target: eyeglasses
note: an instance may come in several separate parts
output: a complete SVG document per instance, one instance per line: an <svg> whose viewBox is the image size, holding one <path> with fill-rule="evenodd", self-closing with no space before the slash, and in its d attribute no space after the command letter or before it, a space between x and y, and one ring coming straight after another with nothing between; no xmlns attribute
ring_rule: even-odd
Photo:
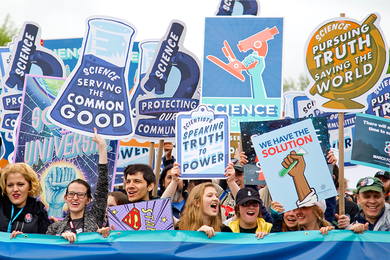
<svg viewBox="0 0 390 260"><path fill-rule="evenodd" d="M251 204L253 207L257 207L259 206L259 202L255 201L248 201L244 203L240 206L247 207L249 207Z"/></svg>
<svg viewBox="0 0 390 260"><path fill-rule="evenodd" d="M76 194L79 199L83 199L87 193L81 192L75 192L71 191L67 193L67 195L69 198L73 198Z"/></svg>

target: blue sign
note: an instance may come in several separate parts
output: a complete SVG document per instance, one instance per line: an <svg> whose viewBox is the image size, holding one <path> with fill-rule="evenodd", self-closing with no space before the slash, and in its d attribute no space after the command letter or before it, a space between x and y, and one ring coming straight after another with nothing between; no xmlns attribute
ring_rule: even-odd
<svg viewBox="0 0 390 260"><path fill-rule="evenodd" d="M181 169L181 177L189 179L199 179L224 178L225 169L230 159L229 144L230 144L229 123L228 116L223 113L215 113L204 105L200 105L198 108L192 111L179 113L176 120L176 129L177 161L180 165Z"/></svg>
<svg viewBox="0 0 390 260"><path fill-rule="evenodd" d="M283 32L283 18L270 18L242 17L238 18L226 17L205 18L205 45L203 69L202 103L206 104L215 111L227 113L230 119L230 131L239 133L239 123L249 121L262 121L280 118L282 109L281 105L282 89L282 54Z"/></svg>
<svg viewBox="0 0 390 260"><path fill-rule="evenodd" d="M165 35L160 41L157 47L154 47L154 42L145 42L141 44L140 78L140 83L133 92L132 101L135 100L135 133L134 138L141 139L145 139L149 141L162 139L173 141L175 136L175 118L177 113L183 111L189 111L194 109L199 105L200 93L200 67L196 57L182 46L185 33L185 28L184 24L178 21L172 21ZM155 49L155 51L152 62L150 62L150 56ZM143 74L146 66L148 69L144 76Z"/></svg>
<svg viewBox="0 0 390 260"><path fill-rule="evenodd" d="M133 132L132 119L130 113L131 108L129 103L127 78L129 66L129 54L131 53L135 29L128 23L109 18L98 18L87 19L88 28L83 43L83 52L76 67L68 78L52 106L49 115L50 120L62 127L86 135L93 136L93 130L95 126L99 134L108 139L118 139L130 137Z"/></svg>

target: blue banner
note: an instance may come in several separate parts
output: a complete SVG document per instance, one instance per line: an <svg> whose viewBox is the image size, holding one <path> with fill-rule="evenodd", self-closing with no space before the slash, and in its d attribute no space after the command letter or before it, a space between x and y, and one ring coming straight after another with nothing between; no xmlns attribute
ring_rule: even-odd
<svg viewBox="0 0 390 260"><path fill-rule="evenodd" d="M77 236L77 241L73 245L60 236L55 236L31 234L20 235L10 241L9 233L0 232L0 259L59 259L86 260L91 259L95 260L106 259L113 256L117 259L219 259L227 260L232 259L289 259L297 258L306 259L387 259L390 253L390 233L382 231L367 231L363 234L356 234L350 231L342 231L330 231L328 235L323 236L317 231L301 231L269 234L263 239L257 240L253 234L227 233L218 233L209 240L203 232L187 231L131 231L111 232L110 236L105 239L97 233L82 233Z"/></svg>

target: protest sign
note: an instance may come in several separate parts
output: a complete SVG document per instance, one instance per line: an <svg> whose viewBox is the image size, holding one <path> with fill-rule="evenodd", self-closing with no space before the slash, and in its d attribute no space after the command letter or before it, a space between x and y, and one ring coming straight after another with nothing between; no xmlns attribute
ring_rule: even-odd
<svg viewBox="0 0 390 260"><path fill-rule="evenodd" d="M251 137L260 135L289 125L303 120L305 120L301 118L291 119L276 120L260 122L241 122L241 137L243 150L247 156L248 163L244 165L244 183L247 184L263 185L266 184L261 168L260 163L256 155L252 142ZM311 119L316 130L318 140L320 140L321 148L325 158L330 149L329 142L329 137L327 125L327 121L325 117L316 117Z"/></svg>
<svg viewBox="0 0 390 260"><path fill-rule="evenodd" d="M135 133L134 138L152 141L161 140L174 141L175 135L175 118L177 113L183 111L189 111L194 109L199 105L200 93L200 63L194 54L185 49L183 45L186 29L184 23L174 20L170 24L166 33L161 39L156 48L152 42L142 44L141 51L140 72L141 76L147 67L147 71L140 81L141 82L133 92L132 99L135 100L135 109L133 114L135 117ZM155 55L150 63L151 54Z"/></svg>
<svg viewBox="0 0 390 260"><path fill-rule="evenodd" d="M2 87L0 107L1 111L0 122L0 130L5 132L12 133L17 124L17 120L20 110L25 77L28 74L42 75L46 76L63 77L65 76L65 67L62 60L52 51L40 45L41 35L41 30L38 24L31 22L25 22L18 37L14 37L12 44L13 48L9 63L9 66L6 67L5 73L1 83Z"/></svg>
<svg viewBox="0 0 390 260"><path fill-rule="evenodd" d="M388 65L388 48L379 24L380 20L379 14L373 13L368 16L361 22L353 19L341 17L330 19L317 26L309 37L305 49L306 71L311 83L306 90L307 96L316 101L318 107L322 110L332 112L361 112L367 109L366 98L385 73Z"/></svg>
<svg viewBox="0 0 390 260"><path fill-rule="evenodd" d="M239 132L239 122L272 120L280 118L282 109L281 105L282 89L282 64L283 30L283 18L262 18L245 16L247 17L211 17L205 19L205 37L202 90L202 103L207 105L216 112L224 112L230 116L230 132Z"/></svg>
<svg viewBox="0 0 390 260"><path fill-rule="evenodd" d="M216 14L218 16L235 16L248 15L252 15L254 16L259 15L260 11L260 3L256 0L245 1L235 0L220 0L220 2L218 6L218 10Z"/></svg>
<svg viewBox="0 0 390 260"><path fill-rule="evenodd" d="M359 113L356 116L355 130L353 136L354 143L352 149L351 161L357 164L380 169L388 171L390 166L390 120L388 119L371 115L367 115Z"/></svg>
<svg viewBox="0 0 390 260"><path fill-rule="evenodd" d="M390 76L386 74L386 76L381 83L377 84L373 92L367 97L368 107L365 113L381 117L389 116L390 112L390 93L389 95L390 89L389 87L390 83Z"/></svg>
<svg viewBox="0 0 390 260"><path fill-rule="evenodd" d="M197 109L189 112L183 112L179 113L176 119L176 129L177 161L180 165L181 169L181 178L197 179L224 178L225 169L230 159L229 145L230 141L229 134L229 123L228 116L223 113L216 113L204 105L200 105Z"/></svg>
<svg viewBox="0 0 390 260"><path fill-rule="evenodd" d="M107 209L107 213L110 225L113 225L115 230L136 230L134 231L143 230L174 230L174 225L172 212L170 198L166 198L164 199L152 200L126 204L118 206L112 206Z"/></svg>
<svg viewBox="0 0 390 260"><path fill-rule="evenodd" d="M310 119L306 119L294 124L251 138L255 150L269 188L273 200L277 201L283 205L286 211L288 211L298 207L311 206L313 202L319 201L336 195L337 193L322 150L317 137L316 131Z"/></svg>
<svg viewBox="0 0 390 260"><path fill-rule="evenodd" d="M85 135L93 136L93 130L96 126L98 132L102 137L110 139L117 139L130 137L133 132L132 120L128 95L128 71L135 30L131 24L121 20L105 17L92 17L87 20L87 29L83 42L82 51L76 67L65 81L64 85L49 111L48 115L50 120L63 128Z"/></svg>
<svg viewBox="0 0 390 260"><path fill-rule="evenodd" d="M96 184L98 175L97 167L98 159L98 145L92 141L92 138L68 131L57 126L48 120L47 115L49 107L58 93L64 82L64 79L27 75L26 80L23 99L23 105L21 111L21 119L15 145L15 162L23 162L31 166L38 175L43 189L40 199L47 207L49 216L62 217L66 209L64 197L68 183L74 179L79 178L86 180L91 186L93 195L96 188ZM116 163L118 145L118 141L110 141L107 148L108 158L109 189L112 190ZM89 210L91 205L86 206Z"/></svg>

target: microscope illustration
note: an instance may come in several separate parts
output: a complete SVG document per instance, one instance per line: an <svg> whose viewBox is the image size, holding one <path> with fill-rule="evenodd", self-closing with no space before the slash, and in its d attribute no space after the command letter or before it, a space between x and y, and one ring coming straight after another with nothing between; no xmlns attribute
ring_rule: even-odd
<svg viewBox="0 0 390 260"><path fill-rule="evenodd" d="M279 32L276 26L271 29L267 28L239 42L237 46L240 52L246 52L251 49L254 52L243 61L237 60L228 43L225 39L224 46L222 50L224 54L230 63L226 63L214 56L210 55L205 57L223 69L243 82L245 81L245 78L241 71L248 71L255 68L258 65L262 67L261 72L262 72L265 66L264 61L268 51L268 45L267 41L273 39L275 34L278 34Z"/></svg>

